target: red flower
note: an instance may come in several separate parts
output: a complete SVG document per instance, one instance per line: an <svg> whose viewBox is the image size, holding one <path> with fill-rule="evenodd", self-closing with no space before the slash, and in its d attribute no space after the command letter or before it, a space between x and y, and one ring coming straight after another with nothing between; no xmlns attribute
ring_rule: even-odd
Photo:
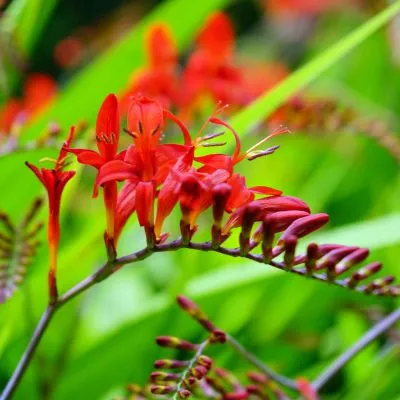
<svg viewBox="0 0 400 400"><path fill-rule="evenodd" d="M348 4L348 0L327 0L323 1L315 0L264 0L267 10L272 13L280 15L316 15L333 8L341 5Z"/></svg>
<svg viewBox="0 0 400 400"><path fill-rule="evenodd" d="M24 84L23 97L20 99L12 98L6 102L2 110L0 110L0 134L8 134L12 131L12 127L20 116L24 120L29 120L44 109L54 97L57 89L56 84L53 78L47 75L39 73L30 74Z"/></svg>
<svg viewBox="0 0 400 400"><path fill-rule="evenodd" d="M182 85L185 89L182 99L183 111L185 118L198 109L204 97L210 96L216 102L220 101L227 104L236 105L243 104L248 101L247 97L244 93L244 83L242 71L233 64L232 60L234 45L234 32L231 22L227 16L220 12L215 12L207 21L203 29L199 34L196 41L198 47L189 58L187 65L183 73L182 81Z"/></svg>
<svg viewBox="0 0 400 400"><path fill-rule="evenodd" d="M158 102L143 96L139 95L131 98L131 102L128 111L128 131L133 139L133 144L127 150L123 160L111 160L102 167L96 179L96 187L105 185L111 182L128 180L118 197L117 215L118 225L116 230L117 239L124 225L132 212L136 211L139 219L139 224L145 227L149 233L154 229L154 208L153 204L156 197L157 187L167 179L170 171L179 158L190 167L193 160L193 154L190 136L185 126L175 117L170 113L164 110ZM164 117L171 119L178 124L182 131L184 139L184 145L172 144L159 144L164 126ZM161 227L163 218L159 212L157 227ZM124 198L135 198L134 206ZM124 188L129 185L130 191Z"/></svg>
<svg viewBox="0 0 400 400"><path fill-rule="evenodd" d="M147 45L146 49L147 53L147 66L141 71L133 75L129 87L122 96L121 100L123 113L127 112L130 102L129 98L136 93L140 93L157 101L165 108L169 108L177 103L178 93L178 55L176 46L168 27L163 24L157 24L152 26L148 34Z"/></svg>
<svg viewBox="0 0 400 400"><path fill-rule="evenodd" d="M116 160L121 160L124 156L124 152L118 154L118 148L120 129L120 125L118 103L118 99L114 94L110 94L106 98L103 103L98 114L96 125L96 140L98 152L92 150L67 148L65 150L76 155L78 160L81 164L90 165L97 169L100 176L101 168L111 161ZM109 257L114 257L115 249L115 216L117 200L117 189L116 182L110 182L103 185L104 204L105 204L107 220L107 227L105 236ZM96 185L94 195L97 196L97 187Z"/></svg>
<svg viewBox="0 0 400 400"><path fill-rule="evenodd" d="M49 250L50 254L49 285L49 290L50 302L53 303L57 300L57 286L56 282L57 260L58 248L60 237L60 227L59 220L61 197L66 184L75 175L75 171L64 171L66 157L67 155L65 148L70 146L74 133L74 128L72 128L70 134L59 153L53 169L38 168L30 163L26 162L26 164L35 174L46 189L48 194L49 206L48 233Z"/></svg>

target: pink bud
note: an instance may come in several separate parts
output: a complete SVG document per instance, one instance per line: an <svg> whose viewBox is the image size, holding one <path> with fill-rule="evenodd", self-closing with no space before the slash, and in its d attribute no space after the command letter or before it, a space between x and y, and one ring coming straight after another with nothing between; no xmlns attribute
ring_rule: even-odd
<svg viewBox="0 0 400 400"><path fill-rule="evenodd" d="M324 225L329 221L329 215L320 213L322 214L315 214L300 218L293 222L286 230L281 237L280 242L285 242L286 238L290 235L296 236L298 239L305 236L320 228Z"/></svg>

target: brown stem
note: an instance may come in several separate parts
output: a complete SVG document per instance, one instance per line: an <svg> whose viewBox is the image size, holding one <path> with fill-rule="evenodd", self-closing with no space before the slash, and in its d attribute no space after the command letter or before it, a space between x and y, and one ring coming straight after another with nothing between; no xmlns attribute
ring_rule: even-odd
<svg viewBox="0 0 400 400"><path fill-rule="evenodd" d="M314 389L318 391L345 365L361 351L379 336L387 330L398 321L400 320L400 307L384 318L363 335L360 339L342 354L331 364L314 380L313 385Z"/></svg>
<svg viewBox="0 0 400 400"><path fill-rule="evenodd" d="M239 343L236 339L229 335L227 335L227 341L236 352L238 353L251 364L255 366L258 370L271 379L276 382L284 386L293 390L297 391L297 385L295 381L290 379L275 372L266 365L253 354L248 351L243 345Z"/></svg>
<svg viewBox="0 0 400 400"><path fill-rule="evenodd" d="M47 327L57 308L55 305L48 305L39 322L32 336L27 348L24 353L19 362L13 374L1 395L0 400L5 400L10 399L18 385L26 369L29 364L36 349Z"/></svg>
<svg viewBox="0 0 400 400"><path fill-rule="evenodd" d="M190 360L188 365L183 372L180 380L177 384L175 392L172 400L176 400L180 399L179 394L180 390L184 388L184 382L186 378L190 375L191 371L191 370L195 365L198 359L204 352L207 347L210 343L208 339L199 344L199 345L197 350L194 356Z"/></svg>

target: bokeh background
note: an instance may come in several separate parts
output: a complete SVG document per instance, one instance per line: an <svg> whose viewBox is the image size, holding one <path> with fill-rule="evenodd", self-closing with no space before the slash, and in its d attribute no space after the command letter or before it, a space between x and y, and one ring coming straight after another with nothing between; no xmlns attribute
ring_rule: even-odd
<svg viewBox="0 0 400 400"><path fill-rule="evenodd" d="M366 331L376 319L394 309L398 301L369 297L310 281L246 261L229 259L220 255L182 251L159 254L131 267L126 267L109 279L69 304L55 317L16 395L16 399L57 399L109 399L121 393L127 383L144 383L155 359L171 354L154 346L154 337L167 333L195 340L201 339L202 331L178 310L173 300L179 292L195 299L220 327L228 331L277 371L292 377L305 376L311 378ZM165 21L175 34L183 64L193 47L193 38L211 12L221 8L231 17L237 34L236 57L238 63L261 63L293 72L388 6L386 1L305 1L253 0L188 2L183 0L155 1L25 1L4 2L0 25L0 109L12 99L26 97L26 82L37 72L51 78L51 100L24 121L19 139L27 143L42 133L50 122L56 122L65 133L71 123L87 122L90 135L96 113L106 93L123 89L135 69L144 64L143 40L148 25L156 21ZM400 187L399 160L391 149L399 136L400 88L400 15L384 28L371 35L345 57L315 79L304 91L312 99L327 99L367 120L366 128L310 126L274 140L282 147L272 156L241 166L250 184L265 184L304 199L314 212L328 212L332 218L329 226L312 239L328 243L333 242L371 247L370 259L383 261L387 272L399 277L400 237ZM93 171L84 169L68 190L64 203L59 278L61 291L65 290L99 266L104 259L102 235L104 221L101 202L90 197ZM322 396L327 399L399 399L400 372L398 334L392 332L390 340L385 336L350 362L326 388ZM0 387L5 385L46 303L47 251L45 241L19 290L5 303L0 305ZM32 150L0 155L0 209L16 221L42 189L23 163L54 154L54 150ZM145 244L142 233L133 218L121 242L120 255L129 253ZM222 347L213 353L220 364L239 373L250 368L228 349ZM261 132L243 135L244 149L254 144ZM177 233L179 212L169 219L168 230ZM384 147L376 128L384 124ZM199 225L208 226L210 216L205 214ZM199 231L199 238L207 238L207 231ZM49 387L42 388L38 382L49 382ZM1 142L8 142L5 132Z"/></svg>

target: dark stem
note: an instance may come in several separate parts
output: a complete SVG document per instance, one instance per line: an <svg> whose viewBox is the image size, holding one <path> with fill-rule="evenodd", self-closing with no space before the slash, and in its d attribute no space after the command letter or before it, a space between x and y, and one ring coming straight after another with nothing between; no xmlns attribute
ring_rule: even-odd
<svg viewBox="0 0 400 400"><path fill-rule="evenodd" d="M55 306L49 305L43 314L33 334L26 350L20 360L13 374L1 395L0 400L6 400L10 398L14 392L32 358L33 355L53 315L57 308Z"/></svg>
<svg viewBox="0 0 400 400"><path fill-rule="evenodd" d="M293 390L297 391L297 385L295 381L290 379L275 372L267 366L253 354L247 351L247 349L234 338L227 334L227 341L235 351L239 353L242 357L264 374L276 382L284 386Z"/></svg>
<svg viewBox="0 0 400 400"><path fill-rule="evenodd" d="M387 330L399 320L400 320L400 308L399 308L384 318L367 332L351 347L342 354L315 379L312 385L317 392L346 364L361 351L379 336Z"/></svg>
<svg viewBox="0 0 400 400"><path fill-rule="evenodd" d="M191 370L195 365L198 359L204 352L207 347L210 343L208 339L200 344L199 344L199 345L197 350L195 354L189 362L188 366L185 369L180 380L177 385L173 398L173 400L176 400L180 399L179 395L179 391L184 388L184 382L186 378L190 375Z"/></svg>

